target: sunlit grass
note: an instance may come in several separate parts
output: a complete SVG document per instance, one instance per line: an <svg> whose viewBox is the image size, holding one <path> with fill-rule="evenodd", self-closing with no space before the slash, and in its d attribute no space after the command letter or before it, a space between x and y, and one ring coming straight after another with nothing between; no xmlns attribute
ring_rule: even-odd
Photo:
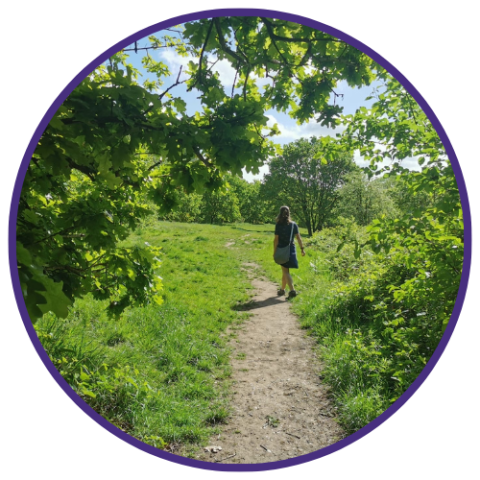
<svg viewBox="0 0 480 480"><path fill-rule="evenodd" d="M234 309L235 305L247 302L253 291L242 265L252 247L244 232L249 230L262 239L272 227L196 225L151 221L135 232L128 240L128 244L145 243L162 247L160 274L164 282L163 305L129 309L117 320L110 320L104 312L105 304L88 298L77 300L66 321L47 315L36 325L39 336L54 362L67 380L90 405L110 421L130 434L148 443L163 448L180 443L184 444L205 442L230 413L226 395L230 373L227 328L242 322L249 314ZM234 244L231 249L224 246L233 239ZM261 250L263 243L254 243L255 247Z"/></svg>
<svg viewBox="0 0 480 480"><path fill-rule="evenodd" d="M47 314L36 326L39 336L55 365L69 383L97 412L136 438L160 448L168 448L180 444L188 448L205 443L230 414L229 385L231 353L228 342L236 339L238 329L249 314L241 307L249 302L253 294L249 274L264 276L278 285L281 279L281 268L273 262L273 225L256 225L242 224L221 226L162 222L150 219L127 240L129 245L148 243L161 248L161 266L157 273L164 279L163 304L129 309L117 320L108 319L104 304L89 297L77 300L66 321ZM299 296L292 301L292 308L299 316L300 325L315 337L324 366L323 379L331 386L340 421L348 433L356 431L381 413L389 404L382 375L390 367L376 352L378 348L375 332L351 335L360 322L352 310L339 317L338 311L330 308L332 278L324 250L307 246L305 258L299 254L300 269L291 271ZM260 268L242 268L243 263L256 263ZM373 369L378 378L369 377L366 368ZM240 352L236 358L243 361L246 355Z"/></svg>

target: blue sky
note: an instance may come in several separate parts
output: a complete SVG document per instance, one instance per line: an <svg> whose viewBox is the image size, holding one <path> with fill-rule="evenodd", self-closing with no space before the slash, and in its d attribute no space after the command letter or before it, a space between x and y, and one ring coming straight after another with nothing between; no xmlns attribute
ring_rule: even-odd
<svg viewBox="0 0 480 480"><path fill-rule="evenodd" d="M287 114L273 110L264 112L269 119L269 124L277 123L281 133L273 138L274 142L283 146L302 137L334 135L342 131L341 126L335 130L319 125L315 120L300 125ZM373 84L367 87L359 88L352 88L342 81L337 86L335 93L344 95L336 99L337 104L343 106L345 114L353 114L359 106L369 107L374 100L365 100L379 84ZM171 74L169 78L165 78L162 89L166 89L175 82L181 67L185 71L190 58L177 55L173 48L162 48L148 51L153 60L160 60L168 66ZM174 97L181 97L187 103L187 114L192 115L197 111L201 111L202 107L198 98L199 92L194 89L188 93L184 83L176 86L169 91ZM231 90L235 75L235 71L226 59L217 62L213 69L218 71L221 80L227 92ZM137 52L128 52L130 56L129 62L142 72L141 84L146 79L154 79L153 75L144 70L141 61L145 53L144 49ZM254 178L261 179L268 170L268 165L260 168L260 174L253 175L244 171L244 178L251 182ZM405 167L420 170L418 163L413 159L406 159L401 163ZM148 39L137 41L138 48L150 46ZM354 157L356 162L360 165L365 165L359 153L355 152ZM257 82L259 86L269 83L268 79L258 78ZM188 77L182 72L180 82ZM156 35L160 40L164 34L160 32ZM171 36L170 32L165 32Z"/></svg>

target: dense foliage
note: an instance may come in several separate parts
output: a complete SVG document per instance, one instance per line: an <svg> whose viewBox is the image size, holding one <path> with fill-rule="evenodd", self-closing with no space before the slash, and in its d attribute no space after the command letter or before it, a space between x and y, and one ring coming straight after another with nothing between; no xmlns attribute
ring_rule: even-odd
<svg viewBox="0 0 480 480"><path fill-rule="evenodd" d="M324 379L331 384L340 412L342 422L348 430L353 432L367 424L390 406L411 384L419 375L437 347L451 314L457 293L461 268L461 239L451 236L448 248L445 248L446 239L431 238L427 245L412 240L417 234L402 237L405 231L390 238L392 246L388 254L381 250L376 253L364 251L362 255L354 256L356 245L378 235L380 221L376 220L368 227L358 227L354 222L344 220L343 225L316 234L306 242L314 251L310 266L316 275L325 274L319 266L326 266L334 281L327 286L322 278L310 278L305 296L298 307L304 324L312 328L322 345L322 355L325 362ZM339 240L348 242L346 247L338 252ZM437 257L440 253L449 259L445 264Z"/></svg>
<svg viewBox="0 0 480 480"><path fill-rule="evenodd" d="M396 181L396 177L369 179L365 173L360 171L355 171L346 176L345 183L338 191L338 200L327 224L329 226L340 224L342 218L353 218L358 225L366 226L376 218L384 216L388 218L395 218L399 213L397 198L403 197L403 190L400 186L400 183Z"/></svg>
<svg viewBox="0 0 480 480"><path fill-rule="evenodd" d="M342 108L329 102L338 80L346 80L352 87L370 84L379 68L369 57L342 41L311 28L276 19L253 17L220 17L188 23L172 36L168 31L161 40L153 35L149 40L152 48L171 48L178 54L192 57L184 80L178 80L160 94L155 92L171 74L166 65L147 54L143 60L144 69L157 77L140 85L138 73L129 63L126 51L120 52L82 81L57 111L40 139L24 182L17 220L17 248L20 280L27 308L33 321L49 310L64 318L74 298L90 292L97 298L109 299L112 313L119 314L127 305L159 300L160 283L154 274L157 252L144 246L133 251L120 248L119 244L146 212L144 190L166 212L172 206L176 188L183 187L187 193L212 191L219 187L225 172L240 175L242 168L255 172L275 150L268 137L276 133L276 127L268 128L264 112L269 108L288 111L301 122L314 117L324 124L334 124ZM198 91L203 110L188 116L185 100L171 96L170 90L181 82ZM214 60L228 60L237 73L234 85L226 87L213 69ZM256 84L261 77L270 79L272 83L261 93Z"/></svg>

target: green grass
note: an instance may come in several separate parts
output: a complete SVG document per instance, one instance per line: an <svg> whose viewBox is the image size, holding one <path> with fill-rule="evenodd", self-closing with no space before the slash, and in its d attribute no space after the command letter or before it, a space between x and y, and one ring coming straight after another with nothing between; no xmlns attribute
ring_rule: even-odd
<svg viewBox="0 0 480 480"><path fill-rule="evenodd" d="M164 282L163 304L129 309L117 320L106 318L104 303L87 298L76 301L66 321L47 314L36 326L38 335L56 366L69 383L96 411L134 437L159 448L182 444L189 453L196 446L205 444L229 415L229 383L231 352L227 343L236 339L238 330L249 314L247 309L253 293L243 262L256 263L261 269L256 272L279 284L282 270L273 261L273 225L260 226L245 224L218 226L151 221L147 222L127 240L130 245L147 243L162 247L160 274ZM367 329L358 329L366 323L356 308L341 313L333 307L332 287L334 279L327 249L312 243L304 258L299 255L300 269L291 271L296 288L301 294L292 301L293 310L300 316L300 325L316 338L324 364L323 379L330 385L341 423L348 433L358 430L385 410L390 404L385 374L391 366L378 352L380 347L378 337ZM335 256L334 272L342 270L351 261ZM245 361L246 355L240 352L235 358ZM300 230L307 244L305 232Z"/></svg>
<svg viewBox="0 0 480 480"><path fill-rule="evenodd" d="M245 270L240 267L244 261L252 261L251 250L262 250L268 241L272 241L272 226L233 225L229 226L197 225L150 221L132 235L127 243L131 245L147 243L162 247L162 265L158 272L164 283L164 304L129 309L117 320L110 320L104 312L105 304L88 297L76 301L66 321L57 319L53 314L46 315L36 326L39 337L56 366L69 383L93 408L118 427L145 442L164 449L170 444L204 444L230 413L227 399L230 368L227 328L236 329L249 314L234 307L247 303L253 292ZM235 243L230 249L224 246L232 239Z"/></svg>

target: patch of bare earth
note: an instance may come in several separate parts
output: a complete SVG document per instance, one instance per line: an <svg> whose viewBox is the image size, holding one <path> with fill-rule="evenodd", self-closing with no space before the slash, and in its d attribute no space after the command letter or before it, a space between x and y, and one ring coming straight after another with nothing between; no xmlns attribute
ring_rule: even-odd
<svg viewBox="0 0 480 480"><path fill-rule="evenodd" d="M233 382L232 413L220 434L211 439L210 447L202 451L196 458L203 461L229 463L266 463L297 457L320 449L342 439L342 431L334 419L334 410L327 396L327 387L321 384L319 377L321 366L314 352L314 340L305 335L285 298L277 296L277 286L270 281L259 278L258 266L250 263L243 266L251 272L252 284L256 290L255 297L249 303L239 307L252 313L231 343L232 349L232 378Z"/></svg>

